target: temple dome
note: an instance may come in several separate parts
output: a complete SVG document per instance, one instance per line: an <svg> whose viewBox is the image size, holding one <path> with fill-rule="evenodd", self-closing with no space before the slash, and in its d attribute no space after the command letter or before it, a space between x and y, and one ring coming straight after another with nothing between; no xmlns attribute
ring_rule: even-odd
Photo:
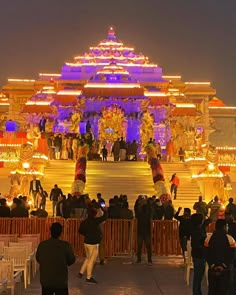
<svg viewBox="0 0 236 295"><path fill-rule="evenodd" d="M122 88L127 86L127 88L135 88L135 87L139 88L141 86L140 85L135 79L131 77L130 73L123 67L119 65L113 60L112 60L109 65L104 66L104 67L95 74L95 76L92 76L88 82L85 86L86 88L93 87L96 85L99 87L99 85L104 85L105 89L107 84L107 87L110 87L112 85L116 86L120 85Z"/></svg>

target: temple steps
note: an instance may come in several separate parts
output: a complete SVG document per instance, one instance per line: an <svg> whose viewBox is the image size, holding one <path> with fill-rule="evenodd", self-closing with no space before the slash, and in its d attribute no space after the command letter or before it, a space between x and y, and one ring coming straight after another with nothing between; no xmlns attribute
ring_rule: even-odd
<svg viewBox="0 0 236 295"><path fill-rule="evenodd" d="M145 194L151 197L155 192L152 181L151 170L146 162L112 162L90 161L87 164L87 180L85 192L89 194L91 198L96 198L97 192L101 192L103 197L106 201L108 203L109 198L113 197L114 195L127 194L131 208L132 209L138 194ZM192 180L190 172L184 163L162 163L163 171L164 169L165 178L168 182L174 172L180 177L180 185L178 191L177 200L173 201L175 207L188 207L192 208L193 203L195 202L200 192L199 188L196 181ZM67 194L71 192L71 187L74 177L75 163L70 160L55 160L50 162L45 170L45 176L42 182L43 186L48 193L50 193L51 188L57 183L64 193ZM51 212L50 206L48 201L47 209Z"/></svg>

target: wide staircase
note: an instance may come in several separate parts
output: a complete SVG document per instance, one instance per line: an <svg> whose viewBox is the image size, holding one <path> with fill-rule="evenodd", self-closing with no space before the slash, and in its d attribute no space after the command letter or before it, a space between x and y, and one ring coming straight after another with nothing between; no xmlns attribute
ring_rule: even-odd
<svg viewBox="0 0 236 295"><path fill-rule="evenodd" d="M183 207L183 208L187 207L191 209L192 209L193 205L198 199L198 197L201 193L200 194L200 189L198 185L196 180L192 179L190 171L186 165L186 164L181 162L167 163L163 162L165 163L161 163L164 173L165 178L167 182L170 180L173 173L176 173L180 180L180 184L178 188L177 195L177 199L173 201L174 206L177 210L178 207Z"/></svg>
<svg viewBox="0 0 236 295"><path fill-rule="evenodd" d="M150 196L155 195L150 168L146 162L112 162L90 161L87 164L87 169L86 173L87 177L87 181L85 191L92 199L97 197L95 196L99 191L108 204L108 199L115 195L126 194L129 200L130 208L132 208L138 195L143 194ZM173 201L175 208L182 207L188 207L192 208L194 202L196 201L200 191L196 181L192 180L190 172L184 163L161 163L164 171L165 178L168 184L172 174L176 172L180 180L180 185L178 190L177 199ZM61 188L64 194L68 194L71 190L71 185L73 181L74 177L75 163L69 160L55 160L50 162L45 170L45 175L42 183L45 190L49 192L56 183ZM47 209L51 212L51 209L48 201Z"/></svg>

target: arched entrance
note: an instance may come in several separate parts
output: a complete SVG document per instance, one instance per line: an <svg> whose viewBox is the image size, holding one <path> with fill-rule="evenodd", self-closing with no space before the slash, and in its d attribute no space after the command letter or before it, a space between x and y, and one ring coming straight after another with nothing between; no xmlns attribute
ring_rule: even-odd
<svg viewBox="0 0 236 295"><path fill-rule="evenodd" d="M98 130L99 140L102 142L114 142L116 139L121 137L126 138L127 126L127 119L126 121L124 110L119 106L115 104L108 107L104 107L101 112L102 114L101 118L99 119L98 126Z"/></svg>

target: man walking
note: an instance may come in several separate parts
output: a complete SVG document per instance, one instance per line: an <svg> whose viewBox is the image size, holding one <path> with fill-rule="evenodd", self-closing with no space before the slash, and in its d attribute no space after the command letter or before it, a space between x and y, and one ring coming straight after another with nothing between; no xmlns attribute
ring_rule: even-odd
<svg viewBox="0 0 236 295"><path fill-rule="evenodd" d="M62 190L59 188L57 184L55 184L53 189L51 191L50 195L50 199L52 202L52 207L53 215L51 216L55 216L57 204L58 202L59 196L63 196Z"/></svg>
<svg viewBox="0 0 236 295"><path fill-rule="evenodd" d="M96 284L97 282L92 276L93 268L96 261L98 255L98 251L99 243L101 242L102 238L102 233L101 229L100 224L107 219L107 213L105 208L103 208L104 213L101 217L96 217L97 213L97 209L93 207L88 209L88 218L81 222L79 230L79 233L84 236L84 245L86 256L86 257L82 266L79 273L79 276L81 279L85 271L87 272L87 276L86 281L88 283Z"/></svg>
<svg viewBox="0 0 236 295"><path fill-rule="evenodd" d="M174 173L171 178L170 183L171 181L171 189L170 187L171 197L174 192L174 201L177 197L177 191L180 181L177 175L175 174L177 173Z"/></svg>
<svg viewBox="0 0 236 295"><path fill-rule="evenodd" d="M75 257L72 249L69 243L65 241L59 239L62 233L62 227L60 223L56 222L57 223L53 223L50 229L51 234L51 238L49 240L43 241L39 244L36 254L36 259L40 266L40 281L42 288L42 295L68 295L68 266L72 265L75 261Z"/></svg>

